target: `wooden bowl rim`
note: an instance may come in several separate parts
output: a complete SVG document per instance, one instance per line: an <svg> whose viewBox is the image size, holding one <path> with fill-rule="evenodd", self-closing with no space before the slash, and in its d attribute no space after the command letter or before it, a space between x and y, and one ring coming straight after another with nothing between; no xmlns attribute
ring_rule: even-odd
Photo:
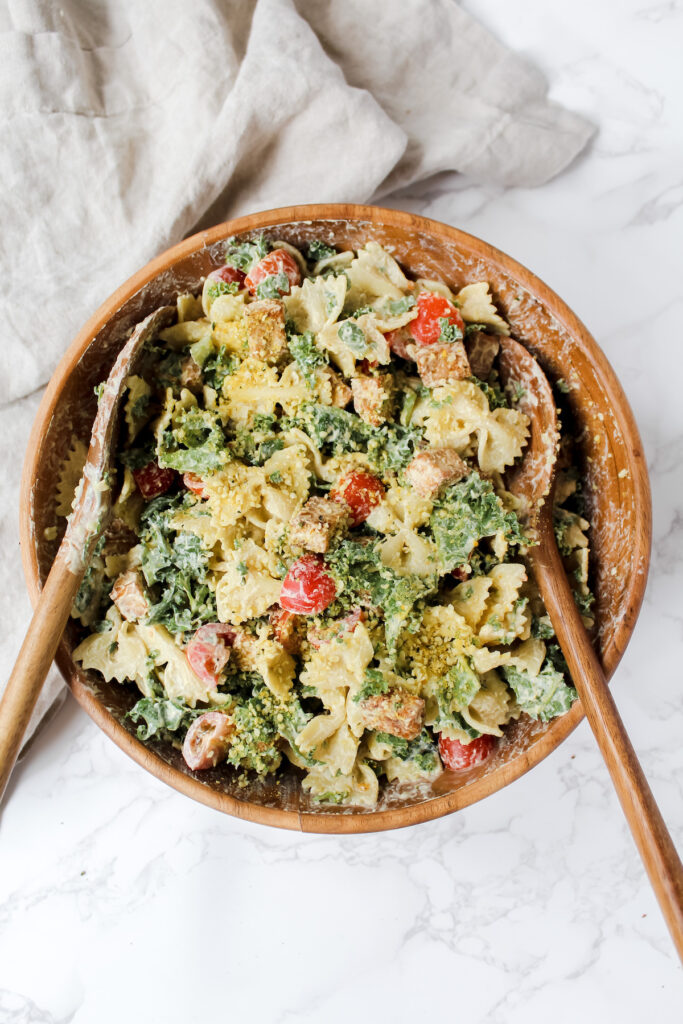
<svg viewBox="0 0 683 1024"><path fill-rule="evenodd" d="M40 442L48 428L66 380L98 332L122 306L154 278L191 253L236 234L298 222L357 221L395 226L447 240L498 265L503 271L519 281L588 352L601 381L615 401L612 410L625 439L636 508L642 518L642 534L646 541L642 573L633 573L622 602L633 610L632 620L618 622L604 668L609 678L614 672L633 630L646 587L651 545L651 495L647 472L635 469L634 453L643 449L631 408L611 365L585 326L556 293L522 264L477 237L437 221L401 211L374 206L347 204L313 204L283 207L237 218L191 236L154 258L119 287L101 305L74 338L51 377L34 419L23 468L20 495L20 539L23 569L33 606L42 590L31 514L31 491L38 472ZM72 665L66 643L62 641L55 661L79 704L111 739L138 764L181 793L218 810L249 821L298 831L325 834L366 833L404 827L441 817L473 803L508 785L540 762L568 736L584 717L580 701L512 761L448 794L414 804L367 812L335 813L291 811L243 801L217 791L168 764L123 727L77 676L71 677Z"/></svg>

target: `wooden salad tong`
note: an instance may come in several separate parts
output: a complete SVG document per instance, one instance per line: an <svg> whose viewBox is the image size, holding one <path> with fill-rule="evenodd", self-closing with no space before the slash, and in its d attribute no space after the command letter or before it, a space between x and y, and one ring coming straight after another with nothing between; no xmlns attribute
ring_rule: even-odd
<svg viewBox="0 0 683 1024"><path fill-rule="evenodd" d="M0 703L0 800L10 777L34 708L71 612L72 605L88 565L95 543L107 525L111 510L110 476L119 409L126 382L145 343L175 319L176 307L164 306L152 313L137 326L120 352L100 395L82 480L64 536L34 611L32 619Z"/></svg>
<svg viewBox="0 0 683 1024"><path fill-rule="evenodd" d="M522 501L528 527L536 533L538 544L529 548L528 559L587 718L610 774L625 815L679 955L683 962L683 867L610 692L601 666L582 621L557 546L553 524L553 495L559 430L556 405L549 382L537 361L521 344L509 337L500 337L499 369L505 387L522 396L516 407L530 418L530 441L521 463L508 474L505 486Z"/></svg>

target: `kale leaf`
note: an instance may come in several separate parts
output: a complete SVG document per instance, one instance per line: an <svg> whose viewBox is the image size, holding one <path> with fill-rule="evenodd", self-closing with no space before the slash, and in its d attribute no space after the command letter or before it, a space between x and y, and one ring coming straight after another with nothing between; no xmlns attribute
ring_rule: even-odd
<svg viewBox="0 0 683 1024"><path fill-rule="evenodd" d="M430 521L430 528L435 541L443 572L448 572L465 563L480 539L502 532L510 544L522 544L524 539L519 522L514 512L506 512L494 491L492 483L475 472L463 480L451 486L435 501Z"/></svg>
<svg viewBox="0 0 683 1024"><path fill-rule="evenodd" d="M337 332L339 338L350 350L353 354L359 357L363 357L367 354L369 346L364 332L361 327L347 320L340 325Z"/></svg>
<svg viewBox="0 0 683 1024"><path fill-rule="evenodd" d="M373 668L366 668L364 674L363 682L360 689L353 699L356 703L367 699L370 697L388 692L389 686L388 682L380 670Z"/></svg>
<svg viewBox="0 0 683 1024"><path fill-rule="evenodd" d="M239 356L229 350L222 344L217 351L209 355L202 364L203 382L219 392L225 378L235 372L241 362Z"/></svg>
<svg viewBox="0 0 683 1024"><path fill-rule="evenodd" d="M147 585L151 588L154 599L148 618L149 623L162 623L172 633L188 632L207 622L216 621L216 606L214 594L207 582L208 568L211 552L204 547L199 536L183 531L176 531L171 525L171 521L177 512L187 507L192 500L187 493L170 497L166 495L152 500L143 511L141 518L141 566Z"/></svg>
<svg viewBox="0 0 683 1024"><path fill-rule="evenodd" d="M135 731L138 739L145 741L154 736L164 739L170 739L169 734L187 730L195 718L203 713L203 709L192 709L184 705L180 705L167 698L150 698L144 697L137 702L127 715L133 722L140 723Z"/></svg>
<svg viewBox="0 0 683 1024"><path fill-rule="evenodd" d="M337 250L319 240L313 240L308 245L306 251L306 257L308 261L314 263L331 257L337 255Z"/></svg>
<svg viewBox="0 0 683 1024"><path fill-rule="evenodd" d="M234 237L228 240L225 252L225 262L229 265L248 273L252 266L270 252L270 245L263 235L252 240L240 242Z"/></svg>
<svg viewBox="0 0 683 1024"><path fill-rule="evenodd" d="M191 472L203 475L219 469L229 460L224 432L219 418L213 411L191 407L179 413L175 425L164 431L157 448L159 466L175 469L182 473Z"/></svg>
<svg viewBox="0 0 683 1024"><path fill-rule="evenodd" d="M309 386L313 387L316 379L316 370L328 364L328 355L316 346L314 332L306 331L301 335L293 334L288 337L288 344L291 354Z"/></svg>
<svg viewBox="0 0 683 1024"><path fill-rule="evenodd" d="M419 736L410 741L382 732L376 734L377 740L390 746L393 755L403 761L414 762L422 771L429 772L436 770L439 764L438 751L432 738L427 730L423 729Z"/></svg>
<svg viewBox="0 0 683 1024"><path fill-rule="evenodd" d="M290 282L283 270L275 274L271 274L265 277L257 286L256 294L258 299L274 299L279 300L283 294L288 294L290 290Z"/></svg>
<svg viewBox="0 0 683 1024"><path fill-rule="evenodd" d="M521 708L533 718L546 722L568 711L577 697L576 689L566 684L563 674L547 658L539 675L533 677L528 672L508 665L502 669L507 682L514 692Z"/></svg>
<svg viewBox="0 0 683 1024"><path fill-rule="evenodd" d="M461 328L455 324L449 321L448 317L439 317L438 321L440 329L438 343L452 343L463 339L463 332Z"/></svg>
<svg viewBox="0 0 683 1024"><path fill-rule="evenodd" d="M486 382L474 376L469 376L468 381L475 384L486 396L491 410L498 408L510 408L509 403L507 398L499 384Z"/></svg>
<svg viewBox="0 0 683 1024"><path fill-rule="evenodd" d="M432 727L436 733L448 728L464 729L469 733L469 728L460 713L467 709L481 687L480 678L471 666L467 658L460 655L456 661L434 685L438 713ZM474 729L475 736L480 734Z"/></svg>

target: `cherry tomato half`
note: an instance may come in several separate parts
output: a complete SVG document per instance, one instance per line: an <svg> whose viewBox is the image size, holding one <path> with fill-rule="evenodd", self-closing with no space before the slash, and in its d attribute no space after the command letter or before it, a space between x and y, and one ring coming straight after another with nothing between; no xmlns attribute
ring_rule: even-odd
<svg viewBox="0 0 683 1024"><path fill-rule="evenodd" d="M208 275L208 280L222 281L226 283L237 283L241 289L244 285L246 275L241 269L226 265L210 272Z"/></svg>
<svg viewBox="0 0 683 1024"><path fill-rule="evenodd" d="M201 680L212 687L216 687L220 674L230 658L231 647L236 635L235 630L229 625L222 623L210 623L200 627L189 642L185 650L186 656L193 671Z"/></svg>
<svg viewBox="0 0 683 1024"><path fill-rule="evenodd" d="M441 325L439 321L444 318L450 323L455 325L464 333L464 323L458 310L448 299L435 293L424 291L419 294L417 301L417 317L407 325L414 339L421 345L426 345L438 343L441 332Z"/></svg>
<svg viewBox="0 0 683 1024"><path fill-rule="evenodd" d="M350 508L352 526L356 526L365 521L374 507L381 503L385 493L385 488L379 479L372 474L364 471L352 471L343 477L330 492L330 499L343 502Z"/></svg>
<svg viewBox="0 0 683 1024"><path fill-rule="evenodd" d="M157 462L151 462L143 467L132 471L137 486L144 499L148 501L168 491L175 481L176 475L174 470L160 467Z"/></svg>
<svg viewBox="0 0 683 1024"><path fill-rule="evenodd" d="M489 735L483 735L464 745L458 740L439 735L439 752L443 763L446 768L455 771L464 770L482 762L488 758L495 744L495 738Z"/></svg>
<svg viewBox="0 0 683 1024"><path fill-rule="evenodd" d="M320 613L332 603L336 595L336 584L327 570L323 559L313 554L306 554L293 563L283 581L279 599L281 607L296 614L311 615Z"/></svg>
<svg viewBox="0 0 683 1024"><path fill-rule="evenodd" d="M193 770L202 770L215 766L226 758L231 737L234 731L234 726L230 717L220 712L212 711L199 716L189 728L184 741L182 751L183 757L187 765Z"/></svg>
<svg viewBox="0 0 683 1024"><path fill-rule="evenodd" d="M301 272L296 260L284 249L276 249L262 258L250 271L245 280L245 285L252 295L256 295L258 286L265 278L283 273L288 281L287 287L280 290L280 294L288 294L291 287L299 285L301 281Z"/></svg>
<svg viewBox="0 0 683 1024"><path fill-rule="evenodd" d="M206 498L207 496L204 487L204 482L200 476L192 472L185 472L183 475L183 483L186 488L201 498Z"/></svg>

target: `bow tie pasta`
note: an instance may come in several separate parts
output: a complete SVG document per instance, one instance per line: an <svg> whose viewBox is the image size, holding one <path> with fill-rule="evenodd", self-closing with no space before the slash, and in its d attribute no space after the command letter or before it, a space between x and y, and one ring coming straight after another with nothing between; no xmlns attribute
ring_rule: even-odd
<svg viewBox="0 0 683 1024"><path fill-rule="evenodd" d="M141 739L158 738L180 747L193 772L220 765L247 778L277 772L286 761L300 771L303 790L316 803L374 806L385 788L428 784L442 772L476 765L505 740L505 725L523 714L545 721L568 710L576 697L543 604L525 565L527 539L503 477L528 445L528 419L501 385L496 367L500 336L510 331L487 281L473 281L454 291L444 282L408 278L390 253L372 240L356 252L336 250L316 240L303 253L287 243L259 238L227 242L224 264L208 274L200 294L179 294L177 322L159 332L129 380L118 449L113 518L100 539L73 608L84 634L73 656L84 667L139 692L128 713ZM588 540L579 479L566 438L555 508L556 533L582 614L590 625ZM56 501L58 516L68 516L86 452L76 440L63 465Z"/></svg>

